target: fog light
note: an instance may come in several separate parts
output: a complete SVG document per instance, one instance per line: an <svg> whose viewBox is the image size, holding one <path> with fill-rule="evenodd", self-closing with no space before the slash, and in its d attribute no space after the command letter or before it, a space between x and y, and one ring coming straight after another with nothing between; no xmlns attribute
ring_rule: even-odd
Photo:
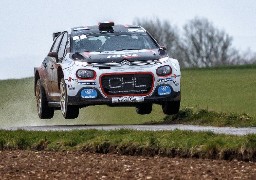
<svg viewBox="0 0 256 180"><path fill-rule="evenodd" d="M158 95L163 96L163 95L167 95L171 94L171 90L170 86L160 86L158 89Z"/></svg>

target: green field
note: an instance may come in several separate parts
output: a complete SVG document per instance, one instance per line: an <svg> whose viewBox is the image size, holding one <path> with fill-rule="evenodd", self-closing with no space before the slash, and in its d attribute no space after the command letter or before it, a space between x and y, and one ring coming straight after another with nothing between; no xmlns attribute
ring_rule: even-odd
<svg viewBox="0 0 256 180"><path fill-rule="evenodd" d="M247 66L220 68L208 69L188 69L182 70L182 109L188 107L196 111L202 109L212 110L217 112L236 113L240 114L245 113L252 117L256 117L256 112L255 108L256 102L256 65L252 66ZM50 120L41 120L37 117L35 100L33 92L33 78L24 78L26 79L14 80L4 80L0 81L0 113L1 127L32 125L70 124L134 124L143 123L151 121L161 121L166 117L162 112L160 106L155 105L151 114L149 115L137 115L134 108L130 107L126 107L114 108L106 106L93 106L84 108L80 110L80 116L75 120L64 120L61 115L60 111L56 111L54 118Z"/></svg>
<svg viewBox="0 0 256 180"><path fill-rule="evenodd" d="M182 71L182 107L186 107L201 108L207 109L219 112L240 113L245 113L250 115L256 117L256 111L255 107L256 103L256 65L252 66L246 66L225 68L207 69L202 69L186 70Z"/></svg>

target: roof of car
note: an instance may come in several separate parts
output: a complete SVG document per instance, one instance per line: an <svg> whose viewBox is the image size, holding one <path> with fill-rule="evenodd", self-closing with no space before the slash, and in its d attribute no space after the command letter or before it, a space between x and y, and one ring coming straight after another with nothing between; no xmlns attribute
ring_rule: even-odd
<svg viewBox="0 0 256 180"><path fill-rule="evenodd" d="M134 25L114 25L114 22L101 22L103 23L99 23L99 25L89 26L81 26L72 28L67 31L54 32L53 35L53 40L55 40L58 36L64 32L67 32L71 37L76 36L78 36L84 34L88 35L91 34L111 33L126 33L124 34L131 33L143 33L147 32L143 27Z"/></svg>
<svg viewBox="0 0 256 180"><path fill-rule="evenodd" d="M71 33L70 31L71 36L74 36L80 34L94 34L108 32L113 32L111 33L118 32L128 32L126 33L133 32L146 32L146 31L143 27L139 26L129 25L118 25L110 26L113 28L107 29L109 28L104 29L100 29L98 24L93 26L82 26L71 28Z"/></svg>

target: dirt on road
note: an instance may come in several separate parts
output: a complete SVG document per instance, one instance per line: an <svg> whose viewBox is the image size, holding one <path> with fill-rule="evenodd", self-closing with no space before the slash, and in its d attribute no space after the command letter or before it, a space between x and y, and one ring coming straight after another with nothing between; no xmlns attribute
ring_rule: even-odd
<svg viewBox="0 0 256 180"><path fill-rule="evenodd" d="M154 156L156 157L132 156L126 156L114 154L95 154L91 153L74 151L70 152L24 151L0 151L0 179L198 179L256 179L256 163L250 162L216 160L196 159L173 158Z"/></svg>

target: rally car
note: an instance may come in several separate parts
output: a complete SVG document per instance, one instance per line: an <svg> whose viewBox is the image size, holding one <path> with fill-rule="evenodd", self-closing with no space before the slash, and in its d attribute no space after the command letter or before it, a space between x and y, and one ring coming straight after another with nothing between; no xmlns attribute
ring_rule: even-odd
<svg viewBox="0 0 256 180"><path fill-rule="evenodd" d="M157 42L143 27L130 25L115 25L114 22L103 22L93 26L86 26L76 27L66 31L53 33L53 42L50 51L39 67L34 68L34 90L36 98L38 115L41 119L49 119L53 117L54 111L60 109L65 119L73 119L78 117L80 108L92 105L127 106L135 106L138 114L149 114L152 110L152 104L160 104L164 113L169 115L178 113L180 106L180 80L181 76L180 67L178 61L168 56L165 47L160 46Z"/></svg>

